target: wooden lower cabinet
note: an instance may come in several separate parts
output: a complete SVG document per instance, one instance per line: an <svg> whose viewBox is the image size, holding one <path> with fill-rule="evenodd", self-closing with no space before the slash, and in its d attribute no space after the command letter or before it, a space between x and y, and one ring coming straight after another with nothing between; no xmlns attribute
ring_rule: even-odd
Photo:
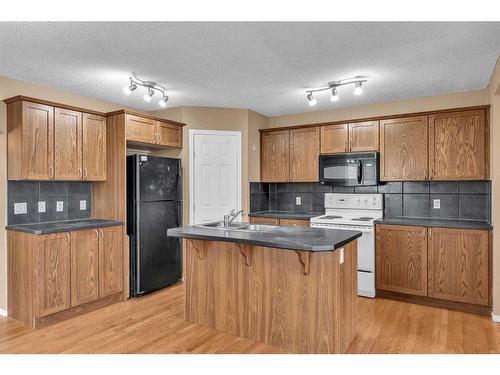
<svg viewBox="0 0 500 375"><path fill-rule="evenodd" d="M35 314L36 317L43 317L70 308L71 304L70 295L71 295L70 284L70 247L71 241L69 233L58 233L56 234L45 235L36 238L36 243L33 255L34 260L35 280L34 284Z"/></svg>
<svg viewBox="0 0 500 375"><path fill-rule="evenodd" d="M41 235L12 231L8 231L8 315L34 328L38 328L123 299L123 226L84 230Z"/></svg>
<svg viewBox="0 0 500 375"><path fill-rule="evenodd" d="M376 234L377 238L376 259L376 289L416 295L427 295L427 229L424 227L418 227L386 225L377 225L377 229Z"/></svg>
<svg viewBox="0 0 500 375"><path fill-rule="evenodd" d="M88 230L76 231L71 233L71 306L73 307L96 300L98 299L99 273L99 233L98 229L92 229Z"/></svg>
<svg viewBox="0 0 500 375"><path fill-rule="evenodd" d="M474 304L485 305L490 305L489 268L489 232L485 230L472 230L441 228L429 228L429 296L442 299Z"/></svg>
<svg viewBox="0 0 500 375"><path fill-rule="evenodd" d="M377 225L376 234L376 287L379 295L453 309L483 314L489 314L491 303L491 265L491 232L487 230L418 227L389 225Z"/></svg>
<svg viewBox="0 0 500 375"><path fill-rule="evenodd" d="M123 289L123 264L122 227L109 227L105 228L99 229L100 234L99 249L99 297L102 298L116 293L120 293Z"/></svg>
<svg viewBox="0 0 500 375"><path fill-rule="evenodd" d="M310 222L309 220L286 219L275 218L255 217L254 217L250 217L250 223L255 224L281 225L292 225L309 226Z"/></svg>

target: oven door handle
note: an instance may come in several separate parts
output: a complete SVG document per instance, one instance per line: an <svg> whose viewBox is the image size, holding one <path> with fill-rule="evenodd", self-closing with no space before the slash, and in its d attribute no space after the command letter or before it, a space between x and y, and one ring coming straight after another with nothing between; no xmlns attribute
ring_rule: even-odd
<svg viewBox="0 0 500 375"><path fill-rule="evenodd" d="M361 184L362 180L362 162L360 159L358 162L358 169L357 174L358 184Z"/></svg>

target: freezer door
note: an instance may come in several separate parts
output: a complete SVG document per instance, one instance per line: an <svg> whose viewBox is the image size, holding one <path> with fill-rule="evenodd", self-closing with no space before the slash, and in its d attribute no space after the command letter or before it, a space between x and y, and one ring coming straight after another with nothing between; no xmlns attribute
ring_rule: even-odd
<svg viewBox="0 0 500 375"><path fill-rule="evenodd" d="M142 202L168 200L181 200L181 190L180 163L179 159L147 156L139 156L139 200Z"/></svg>
<svg viewBox="0 0 500 375"><path fill-rule="evenodd" d="M163 202L141 202L138 207L139 213L139 231L137 259L136 265L138 273L137 277L136 294L142 294L157 290L173 283L181 279L181 242L179 238L167 237L167 229L180 226L180 216L181 202L177 201L165 201Z"/></svg>

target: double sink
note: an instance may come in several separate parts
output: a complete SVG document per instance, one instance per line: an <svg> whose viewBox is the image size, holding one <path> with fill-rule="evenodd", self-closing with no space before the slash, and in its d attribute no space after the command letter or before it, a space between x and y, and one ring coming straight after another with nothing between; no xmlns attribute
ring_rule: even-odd
<svg viewBox="0 0 500 375"><path fill-rule="evenodd" d="M258 224L236 223L231 223L227 226L224 226L223 220L218 222L214 222L197 225L197 227L224 230L240 231L253 232L263 232L273 230L279 227L275 225Z"/></svg>

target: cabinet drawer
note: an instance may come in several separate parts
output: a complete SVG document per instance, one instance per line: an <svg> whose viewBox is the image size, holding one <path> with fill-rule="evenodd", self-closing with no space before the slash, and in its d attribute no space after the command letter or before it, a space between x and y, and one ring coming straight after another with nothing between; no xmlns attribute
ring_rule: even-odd
<svg viewBox="0 0 500 375"><path fill-rule="evenodd" d="M261 224L278 225L280 224L280 220L276 218L272 218L256 217L250 217L250 223L255 224Z"/></svg>
<svg viewBox="0 0 500 375"><path fill-rule="evenodd" d="M279 219L280 226L281 225L293 225L304 226L309 227L310 223L310 221L309 220L297 219Z"/></svg>

